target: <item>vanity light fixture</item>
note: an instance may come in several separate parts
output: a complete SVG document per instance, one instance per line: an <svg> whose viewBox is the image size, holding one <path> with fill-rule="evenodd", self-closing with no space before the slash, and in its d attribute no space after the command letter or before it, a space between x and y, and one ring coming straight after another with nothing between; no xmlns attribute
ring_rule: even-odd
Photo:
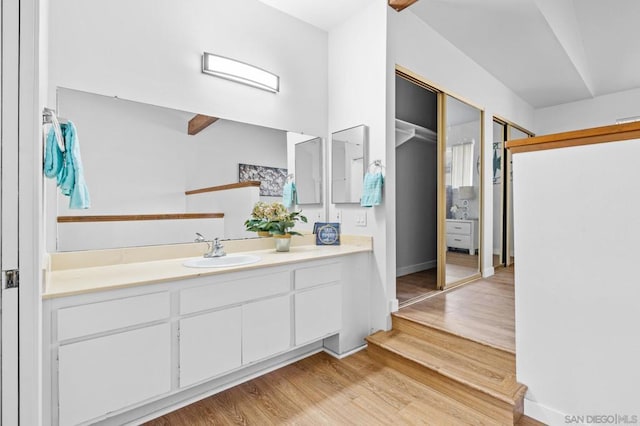
<svg viewBox="0 0 640 426"><path fill-rule="evenodd" d="M204 52L202 58L202 72L208 74L240 83L244 84L275 93L279 91L279 76L257 67L229 58L224 57L206 52Z"/></svg>

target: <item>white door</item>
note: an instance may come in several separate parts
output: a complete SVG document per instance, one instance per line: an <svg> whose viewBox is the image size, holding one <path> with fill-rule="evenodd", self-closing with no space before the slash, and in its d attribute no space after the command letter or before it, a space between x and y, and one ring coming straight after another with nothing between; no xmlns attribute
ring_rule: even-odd
<svg viewBox="0 0 640 426"><path fill-rule="evenodd" d="M1 343L0 347L1 367L0 391L1 397L1 421L3 425L18 425L18 288L11 288L4 272L18 269L18 138L19 54L19 2L15 0L3 1L0 12L2 27L0 34L1 55L0 90L1 103L0 114L0 148L1 166L0 183L2 194L0 201L0 261L2 272L2 284L0 288L0 323Z"/></svg>

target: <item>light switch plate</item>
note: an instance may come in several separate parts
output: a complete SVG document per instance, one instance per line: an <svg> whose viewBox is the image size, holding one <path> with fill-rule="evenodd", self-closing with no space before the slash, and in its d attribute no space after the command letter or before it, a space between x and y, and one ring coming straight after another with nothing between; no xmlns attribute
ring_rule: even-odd
<svg viewBox="0 0 640 426"><path fill-rule="evenodd" d="M367 225L367 214L366 212L356 213L356 226L366 227Z"/></svg>

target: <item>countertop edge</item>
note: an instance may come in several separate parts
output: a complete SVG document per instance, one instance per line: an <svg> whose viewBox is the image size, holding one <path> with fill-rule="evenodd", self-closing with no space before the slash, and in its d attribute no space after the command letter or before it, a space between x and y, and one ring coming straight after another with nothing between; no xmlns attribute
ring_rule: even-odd
<svg viewBox="0 0 640 426"><path fill-rule="evenodd" d="M317 260L327 259L361 253L372 252L372 246L342 245L337 247L320 246L315 250L309 250L307 246L308 253L293 252L276 254L282 259L267 259L267 264L263 263L264 259L257 263L239 266L218 268L190 268L182 266L182 262L190 257L117 265L92 267L58 271L47 272L45 290L42 294L42 300L48 300L65 297L75 296L162 283L166 282L254 270ZM150 275L159 264L169 267L179 266L178 272L171 272L161 277L157 274L148 278L133 278L127 281L113 282L113 276L121 276L132 269L138 269L135 274L144 274L147 267ZM106 278L104 284L80 286L76 289L55 290L56 285L61 286L55 281L62 280L68 281L95 280L95 274L101 274L113 275ZM270 257L274 255L274 250L259 250L243 252L247 254L256 254ZM336 251L329 250L336 247Z"/></svg>

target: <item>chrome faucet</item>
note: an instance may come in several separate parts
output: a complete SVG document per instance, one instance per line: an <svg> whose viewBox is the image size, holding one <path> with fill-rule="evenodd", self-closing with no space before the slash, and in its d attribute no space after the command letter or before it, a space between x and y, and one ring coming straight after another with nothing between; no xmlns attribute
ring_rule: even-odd
<svg viewBox="0 0 640 426"><path fill-rule="evenodd" d="M206 242L208 246L208 251L202 256L206 258L217 257L221 257L226 255L226 252L224 251L224 247L220 241L219 238L215 238L214 241L206 240L204 236L199 233L196 233L196 237L195 242Z"/></svg>

